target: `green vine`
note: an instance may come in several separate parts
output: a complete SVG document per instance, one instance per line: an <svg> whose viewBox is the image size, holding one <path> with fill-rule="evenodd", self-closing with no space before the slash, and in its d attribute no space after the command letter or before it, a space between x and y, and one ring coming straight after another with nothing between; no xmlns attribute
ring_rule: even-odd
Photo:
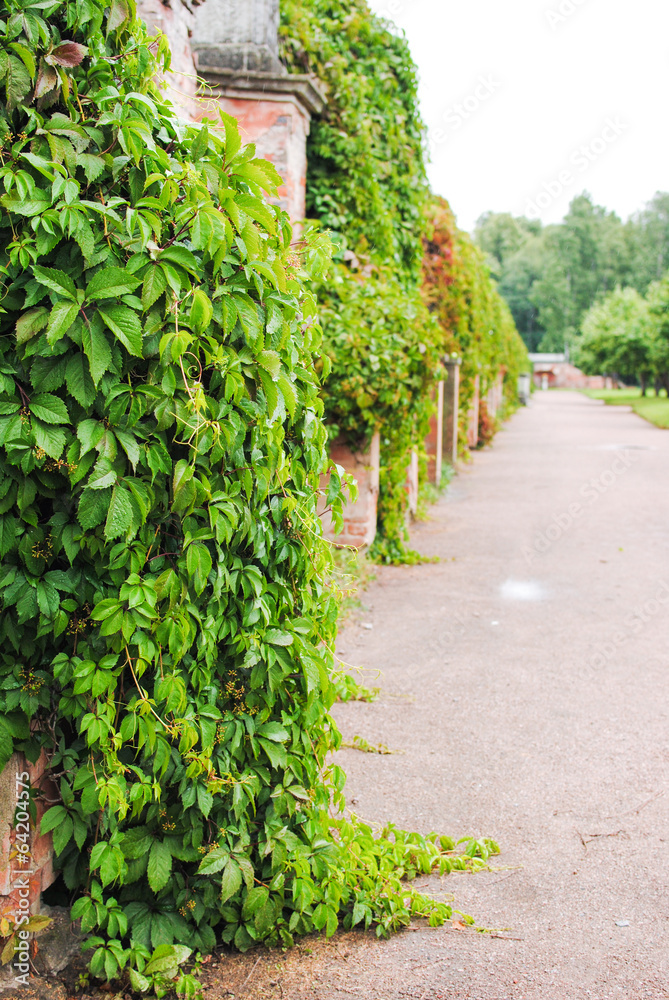
<svg viewBox="0 0 669 1000"><path fill-rule="evenodd" d="M183 972L192 950L207 952L220 940L245 950L260 941L289 945L297 934L363 925L385 935L421 915L436 925L451 917L451 906L425 897L405 882L419 872L481 866L496 845L472 840L462 855L449 839L372 828L344 814L344 773L325 759L341 740L328 711L337 694L333 657L339 605L331 558L317 515L320 476L327 469L327 437L317 371L324 364L316 303L305 283L328 263L329 241L309 233L296 244L286 215L265 200L281 182L273 167L242 145L233 119L192 125L180 121L153 82L170 66L165 46L149 39L127 0L7 1L0 46L6 101L0 116L2 204L0 224L0 578L2 586L0 677L0 765L17 749L34 761L44 747L62 799L43 816L41 832L52 831L57 863L86 935L93 975L111 981L128 969L134 989L163 991L174 978L185 994L198 988ZM336 482L327 496L337 518L344 500Z"/></svg>

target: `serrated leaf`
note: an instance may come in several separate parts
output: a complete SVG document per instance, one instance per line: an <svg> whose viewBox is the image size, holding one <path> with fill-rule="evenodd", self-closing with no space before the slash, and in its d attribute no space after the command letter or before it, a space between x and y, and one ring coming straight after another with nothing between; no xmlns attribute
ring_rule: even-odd
<svg viewBox="0 0 669 1000"><path fill-rule="evenodd" d="M16 322L16 335L17 343L21 344L26 342L47 325L49 318L49 311L43 305L29 310L22 315Z"/></svg>
<svg viewBox="0 0 669 1000"><path fill-rule="evenodd" d="M197 874L214 874L222 870L229 863L230 857L229 849L222 847L215 847L204 857L197 870Z"/></svg>
<svg viewBox="0 0 669 1000"><path fill-rule="evenodd" d="M88 184L92 184L95 180L101 176L105 169L105 162L102 157L93 154L85 153L79 153L76 158L77 165L82 167Z"/></svg>
<svg viewBox="0 0 669 1000"><path fill-rule="evenodd" d="M261 351L256 360L259 365L270 374L274 381L278 380L281 370L281 364L279 356L275 351Z"/></svg>
<svg viewBox="0 0 669 1000"><path fill-rule="evenodd" d="M33 268L33 276L38 282L57 294L75 302L76 300L76 287L71 277L64 272L54 268L49 268L36 264Z"/></svg>
<svg viewBox="0 0 669 1000"><path fill-rule="evenodd" d="M45 56L46 62L51 65L55 64L67 68L73 68L79 65L88 52L88 47L70 40L65 40L53 49Z"/></svg>
<svg viewBox="0 0 669 1000"><path fill-rule="evenodd" d="M112 359L111 350L108 340L100 324L85 322L82 329L82 345L89 362L91 376L96 387L104 373L110 368Z"/></svg>
<svg viewBox="0 0 669 1000"><path fill-rule="evenodd" d="M69 393L85 408L90 407L96 398L96 389L90 374L88 360L84 354L79 353L70 358L66 371L66 382Z"/></svg>
<svg viewBox="0 0 669 1000"><path fill-rule="evenodd" d="M61 424L69 422L69 415L64 401L58 397L50 393L42 393L32 397L29 404L30 411L39 419L46 423L53 424Z"/></svg>
<svg viewBox="0 0 669 1000"><path fill-rule="evenodd" d="M20 43L12 42L9 47L19 56L24 64L30 76L31 80L35 76L36 66L34 55L27 47Z"/></svg>
<svg viewBox="0 0 669 1000"><path fill-rule="evenodd" d="M52 346L65 336L71 327L79 312L79 305L75 302L60 300L53 307L49 316L48 326L46 332L47 342Z"/></svg>
<svg viewBox="0 0 669 1000"><path fill-rule="evenodd" d="M109 502L111 495L111 488L97 490L84 489L79 500L78 509L78 520L84 530L89 530L102 524L108 511Z"/></svg>
<svg viewBox="0 0 669 1000"><path fill-rule="evenodd" d="M154 841L150 849L147 870L147 875L150 887L155 893L164 888L168 881L172 870L172 855L166 843L162 841Z"/></svg>
<svg viewBox="0 0 669 1000"><path fill-rule="evenodd" d="M119 297L134 292L141 280L121 268L111 266L103 269L95 274L86 287L85 297L87 301Z"/></svg>
<svg viewBox="0 0 669 1000"><path fill-rule="evenodd" d="M104 531L106 539L111 540L127 533L132 526L133 516L133 510L131 494L117 482L113 489Z"/></svg>
<svg viewBox="0 0 669 1000"><path fill-rule="evenodd" d="M124 25L130 17L129 8L126 0L112 0L110 7L110 11L107 20L107 31L110 32L116 30Z"/></svg>
<svg viewBox="0 0 669 1000"><path fill-rule="evenodd" d="M287 376L282 374L278 377L277 384L282 394L286 410L292 419L295 415L298 400L296 388Z"/></svg>
<svg viewBox="0 0 669 1000"><path fill-rule="evenodd" d="M194 293L190 313L190 322L192 329L199 333L205 332L211 321L213 313L213 307L211 302L205 292L200 289L196 289Z"/></svg>
<svg viewBox="0 0 669 1000"><path fill-rule="evenodd" d="M237 893L241 887L242 883L242 874L239 866L234 859L231 858L226 866L222 876L221 883L220 902L224 903Z"/></svg>
<svg viewBox="0 0 669 1000"><path fill-rule="evenodd" d="M5 79L6 97L6 101L8 108L16 108L31 89L31 76L21 59L14 55L8 55L7 68Z"/></svg>
<svg viewBox="0 0 669 1000"><path fill-rule="evenodd" d="M128 351L131 354L137 357L142 357L142 328L139 316L135 311L124 305L107 305L99 308L99 313L108 327Z"/></svg>
<svg viewBox="0 0 669 1000"><path fill-rule="evenodd" d="M148 310L166 290L167 286L167 279L162 268L154 264L147 269L143 282L141 298L143 309Z"/></svg>
<svg viewBox="0 0 669 1000"><path fill-rule="evenodd" d="M48 65L43 58L41 59L38 77L36 83L34 95L35 100L39 99L59 86L59 79L58 74L54 67Z"/></svg>
<svg viewBox="0 0 669 1000"><path fill-rule="evenodd" d="M88 489L98 490L107 488L113 485L117 482L118 476L117 472L112 466L109 460L105 458L101 458L98 462L95 468L89 477L87 484Z"/></svg>
<svg viewBox="0 0 669 1000"><path fill-rule="evenodd" d="M61 429L47 424L36 419L32 421L32 428L36 445L40 448L49 456L55 459L60 459L66 444L66 435Z"/></svg>

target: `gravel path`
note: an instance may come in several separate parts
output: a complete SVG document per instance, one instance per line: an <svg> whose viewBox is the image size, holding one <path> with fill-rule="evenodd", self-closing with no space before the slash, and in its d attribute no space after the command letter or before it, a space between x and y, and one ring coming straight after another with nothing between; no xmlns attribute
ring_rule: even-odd
<svg viewBox="0 0 669 1000"><path fill-rule="evenodd" d="M539 393L458 476L427 522L413 531L413 544L424 553L441 557L439 564L381 569L363 598L366 608L342 632L338 649L345 661L366 666L368 681L380 670L381 699L375 703L338 705L335 714L346 739L356 734L404 752L381 756L345 750L339 756L348 773L348 802L361 817L420 830L493 836L503 848L494 872L420 880L418 884L456 897L455 905L497 934L483 935L455 927L432 929L418 925L383 943L359 933L337 935L330 943L313 938L290 953L227 958L211 972L210 996L334 1000L457 1000L583 1000L669 998L669 432L654 428L624 408L604 406L573 392Z"/></svg>

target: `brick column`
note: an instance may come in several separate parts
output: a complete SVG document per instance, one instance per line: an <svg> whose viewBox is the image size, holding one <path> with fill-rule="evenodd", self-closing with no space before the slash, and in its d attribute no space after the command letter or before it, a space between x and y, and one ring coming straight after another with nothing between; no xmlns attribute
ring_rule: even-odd
<svg viewBox="0 0 669 1000"><path fill-rule="evenodd" d="M39 835L39 823L44 812L60 798L56 786L46 771L47 759L44 752L34 766L21 754L15 753L0 774L0 912L14 922L27 911L33 914L39 912L40 895L54 880L51 834ZM27 790L32 792L32 797L36 804L36 819L25 808Z"/></svg>
<svg viewBox="0 0 669 1000"><path fill-rule="evenodd" d="M349 545L358 548L371 545L376 533L380 462L380 436L377 431L371 440L369 450L363 453L352 451L344 441L336 441L331 448L330 454L331 460L353 476L358 486L358 498L356 503L347 503L344 510L344 526L342 532L335 536L330 516L325 511L325 503L323 499L320 505L324 530L326 536L342 545ZM320 485L326 493L329 477L324 476Z"/></svg>
<svg viewBox="0 0 669 1000"><path fill-rule="evenodd" d="M279 0L209 0L197 9L191 45L198 74L206 83L200 116L214 117L211 105L215 104L238 120L243 141L255 143L257 155L273 162L285 182L279 193L279 202L295 223L305 218L306 162L306 143L311 115L321 111L325 103L325 97L317 80L309 75L287 73L278 56Z"/></svg>

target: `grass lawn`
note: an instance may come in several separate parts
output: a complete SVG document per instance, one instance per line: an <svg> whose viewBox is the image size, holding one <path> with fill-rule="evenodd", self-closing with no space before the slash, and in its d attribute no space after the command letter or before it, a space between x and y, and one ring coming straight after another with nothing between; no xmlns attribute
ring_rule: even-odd
<svg viewBox="0 0 669 1000"><path fill-rule="evenodd" d="M615 390L588 390L585 394L592 398L604 400L605 404L616 405L629 405L641 417L661 428L669 428L669 399L665 394L657 398L652 390L646 397L641 397L641 389L634 387Z"/></svg>

